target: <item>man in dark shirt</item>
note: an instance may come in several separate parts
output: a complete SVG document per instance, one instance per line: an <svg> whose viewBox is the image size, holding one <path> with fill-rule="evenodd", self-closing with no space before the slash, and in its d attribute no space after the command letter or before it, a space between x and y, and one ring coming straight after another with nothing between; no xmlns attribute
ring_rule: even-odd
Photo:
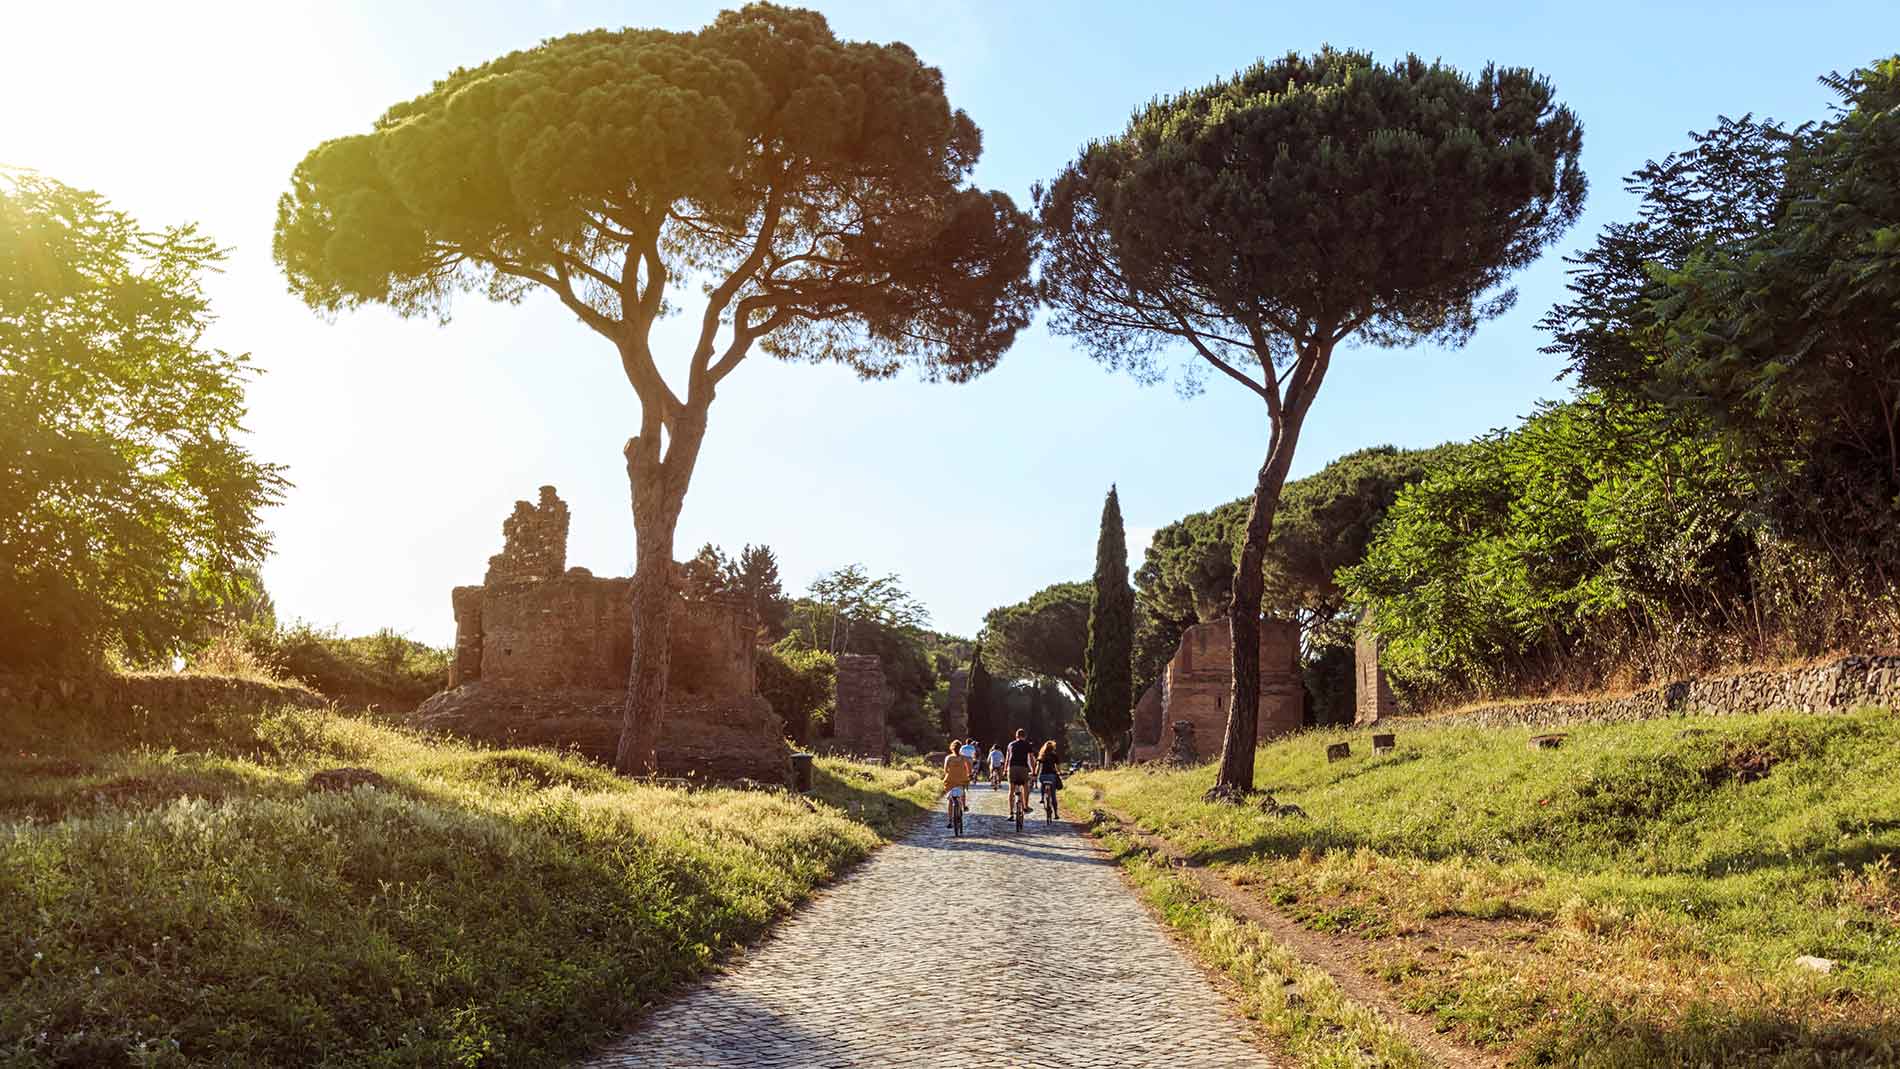
<svg viewBox="0 0 1900 1069"><path fill-rule="evenodd" d="M1029 804L1029 785L1033 751L1032 744L1026 739L1026 730L1018 728L1007 748L1006 754L1012 802L1020 795L1021 810L1027 812Z"/></svg>

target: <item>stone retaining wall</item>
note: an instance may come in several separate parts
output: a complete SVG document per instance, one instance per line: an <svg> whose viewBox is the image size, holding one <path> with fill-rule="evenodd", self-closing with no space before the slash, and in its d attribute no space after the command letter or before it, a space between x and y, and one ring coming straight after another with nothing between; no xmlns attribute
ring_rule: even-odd
<svg viewBox="0 0 1900 1069"><path fill-rule="evenodd" d="M1556 698L1517 703L1489 705L1423 718L1433 725L1511 727L1587 723L1614 723L1683 715L1730 715L1779 710L1807 712L1844 711L1867 706L1900 706L1900 657L1857 655L1822 664L1797 668L1762 670L1704 679L1679 681L1620 696L1595 699Z"/></svg>

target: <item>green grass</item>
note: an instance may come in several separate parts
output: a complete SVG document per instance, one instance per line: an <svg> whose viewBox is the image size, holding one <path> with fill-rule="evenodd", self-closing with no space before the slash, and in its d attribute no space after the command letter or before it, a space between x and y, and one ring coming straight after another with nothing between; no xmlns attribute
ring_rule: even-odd
<svg viewBox="0 0 1900 1069"><path fill-rule="evenodd" d="M80 714L0 710L0 1066L557 1065L631 1022L642 1007L749 939L920 813L936 791L920 772L823 763L816 806L784 793L671 790L622 780L596 765L543 750L479 750L328 712L275 710L200 710L170 719L103 723ZM310 771L342 765L370 767L389 779L392 789L314 795L303 788Z"/></svg>
<svg viewBox="0 0 1900 1069"><path fill-rule="evenodd" d="M1105 825L1097 835L1126 873L1139 895L1204 958L1232 983L1230 990L1251 1018L1260 1023L1304 1069L1352 1069L1374 1066L1401 1069L1433 1065L1385 1020L1348 999L1324 972L1301 962L1259 928L1238 917L1141 846Z"/></svg>
<svg viewBox="0 0 1900 1069"><path fill-rule="evenodd" d="M1363 939L1370 962L1408 1001L1462 1038L1537 1063L1868 1064L1896 1059L1889 1034L1900 1035L1900 718L1880 710L1851 714L1692 719L1574 728L1561 750L1532 751L1527 731L1398 726L1399 748L1375 757L1367 731L1317 732L1261 748L1255 765L1260 786L1308 813L1306 819L1199 801L1214 776L1210 766L1177 774L1135 769L1092 774L1081 782L1104 790L1106 802L1204 863L1215 865L1316 930ZM1816 955L1839 963L1825 978L1795 968L1797 955ZM1350 740L1353 757L1329 764L1325 745Z"/></svg>

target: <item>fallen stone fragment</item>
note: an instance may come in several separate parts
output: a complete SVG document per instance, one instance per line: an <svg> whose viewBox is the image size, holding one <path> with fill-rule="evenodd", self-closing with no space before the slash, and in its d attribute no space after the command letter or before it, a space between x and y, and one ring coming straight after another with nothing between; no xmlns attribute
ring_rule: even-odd
<svg viewBox="0 0 1900 1069"><path fill-rule="evenodd" d="M1798 967L1810 970L1823 975L1830 974L1837 965L1834 961L1819 957L1808 955L1796 957L1794 964Z"/></svg>

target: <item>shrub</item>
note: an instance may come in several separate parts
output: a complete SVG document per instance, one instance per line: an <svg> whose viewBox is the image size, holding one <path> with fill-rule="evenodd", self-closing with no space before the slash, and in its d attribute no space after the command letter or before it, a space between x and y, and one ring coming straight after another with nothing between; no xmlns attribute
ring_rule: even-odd
<svg viewBox="0 0 1900 1069"><path fill-rule="evenodd" d="M447 650L434 648L384 629L368 636L343 637L335 629L321 630L301 621L290 626L248 625L223 633L191 661L193 669L246 676L261 672L273 677L301 683L340 703L405 711L446 687L452 654Z"/></svg>
<svg viewBox="0 0 1900 1069"><path fill-rule="evenodd" d="M828 721L832 712L836 674L836 661L832 654L819 650L803 649L781 642L778 646L760 650L757 659L758 688L784 722L787 734L801 745L808 742L814 725Z"/></svg>

